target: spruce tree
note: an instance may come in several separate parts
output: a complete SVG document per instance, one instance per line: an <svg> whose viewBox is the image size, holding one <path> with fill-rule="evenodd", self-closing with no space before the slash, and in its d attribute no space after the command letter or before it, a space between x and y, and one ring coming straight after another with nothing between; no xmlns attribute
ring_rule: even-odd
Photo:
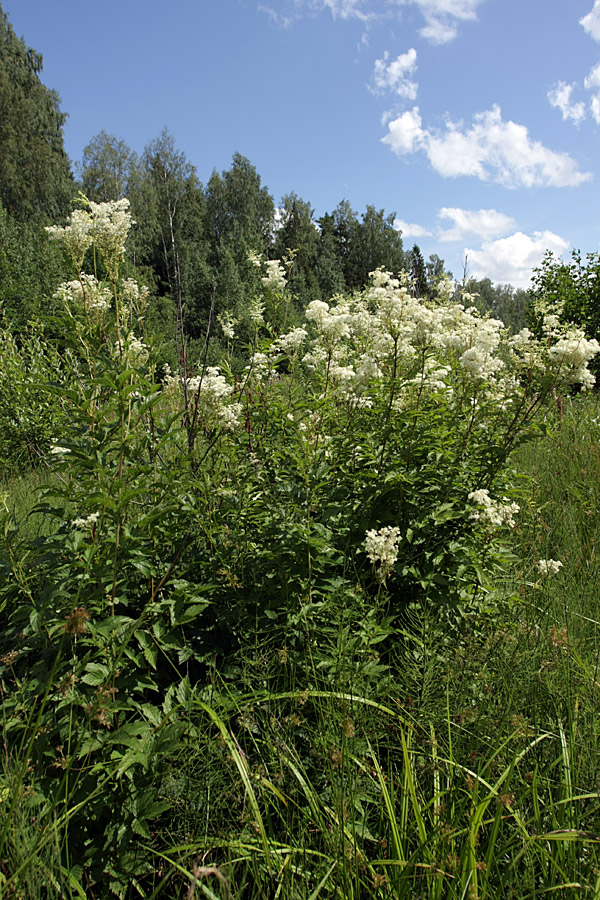
<svg viewBox="0 0 600 900"><path fill-rule="evenodd" d="M69 160L63 145L63 127L67 116L61 111L58 95L43 84L40 78L43 62L41 54L28 47L23 39L17 37L6 15L0 5L0 202L13 218L21 222L55 222L68 212L74 189Z"/></svg>

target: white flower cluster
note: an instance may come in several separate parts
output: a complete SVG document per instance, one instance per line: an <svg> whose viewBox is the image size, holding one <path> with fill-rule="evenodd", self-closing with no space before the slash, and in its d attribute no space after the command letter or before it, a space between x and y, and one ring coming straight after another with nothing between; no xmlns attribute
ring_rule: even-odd
<svg viewBox="0 0 600 900"><path fill-rule="evenodd" d="M55 442L50 449L50 454L58 456L64 456L70 454L70 449L62 447Z"/></svg>
<svg viewBox="0 0 600 900"><path fill-rule="evenodd" d="M111 297L110 289L105 285L101 285L93 275L81 274L80 279L62 283L54 294L53 298L75 306L81 306L88 312L95 312L102 313L109 308Z"/></svg>
<svg viewBox="0 0 600 900"><path fill-rule="evenodd" d="M262 267L262 259L261 255L254 251L250 251L247 256L248 260L252 266L260 270Z"/></svg>
<svg viewBox="0 0 600 900"><path fill-rule="evenodd" d="M121 291L124 299L128 305L132 307L138 314L142 313L147 305L149 290L145 285L141 289L137 282L131 278L127 278L123 283L121 287Z"/></svg>
<svg viewBox="0 0 600 900"><path fill-rule="evenodd" d="M266 261L265 265L266 271L266 275L261 278L261 282L265 288L275 293L280 293L284 291L287 284L287 280L285 276L285 270L278 259Z"/></svg>
<svg viewBox="0 0 600 900"><path fill-rule="evenodd" d="M600 345L596 339L587 340L583 331L575 329L571 331L549 348L548 352L551 363L561 370L563 384L580 384L584 390L590 388L595 384L595 378L587 369L588 364L600 351Z"/></svg>
<svg viewBox="0 0 600 900"><path fill-rule="evenodd" d="M71 523L72 527L84 529L89 528L94 526L98 520L100 516L99 512L95 512L84 518L78 518L74 519Z"/></svg>
<svg viewBox="0 0 600 900"><path fill-rule="evenodd" d="M446 277L441 278L437 285L437 294L440 301L447 304L454 296L456 289L456 282L450 278L445 276Z"/></svg>
<svg viewBox="0 0 600 900"><path fill-rule="evenodd" d="M452 370L450 366L441 366L435 358L426 359L421 372L411 382L428 392L448 391L451 395L453 390L446 380L450 375Z"/></svg>
<svg viewBox="0 0 600 900"><path fill-rule="evenodd" d="M367 531L364 543L364 548L370 561L374 564L379 564L381 578L387 576L398 557L398 548L400 537L400 531L399 527L385 526L377 530L374 529Z"/></svg>
<svg viewBox="0 0 600 900"><path fill-rule="evenodd" d="M264 324L264 313L265 305L259 297L251 299L248 310L248 316L250 323L257 327Z"/></svg>
<svg viewBox="0 0 600 900"><path fill-rule="evenodd" d="M526 327L507 341L513 359L538 372L550 375L559 386L580 385L583 390L591 389L595 383L595 377L588 369L589 362L600 352L600 343L595 339L588 340L583 331L570 325L561 323L558 314L547 311L543 313L542 331L544 336L544 341L537 341ZM558 310L561 304L555 303L552 308ZM536 301L538 308L541 301Z"/></svg>
<svg viewBox="0 0 600 900"><path fill-rule="evenodd" d="M133 222L129 210L130 203L126 197L120 200L101 203L90 202L91 235L113 281L117 281L119 264L123 257L128 233Z"/></svg>
<svg viewBox="0 0 600 900"><path fill-rule="evenodd" d="M562 562L551 559L540 559L537 564L538 571L544 576L547 576L557 574L563 566Z"/></svg>
<svg viewBox="0 0 600 900"><path fill-rule="evenodd" d="M78 209L71 213L68 224L64 227L53 225L45 228L50 238L61 243L66 252L70 256L77 271L81 269L85 253L92 241L90 230L91 223L89 213Z"/></svg>
<svg viewBox="0 0 600 900"><path fill-rule="evenodd" d="M351 337L351 326L352 318L349 307L344 298L340 297L338 303L332 307L324 301L318 300L311 301L308 305L305 312L306 318L313 323L320 335L321 343L331 350L343 339Z"/></svg>
<svg viewBox="0 0 600 900"><path fill-rule="evenodd" d="M165 363L163 367L164 379L164 386L166 391L179 391L181 387L182 383L181 379L176 375L173 374L169 363Z"/></svg>
<svg viewBox="0 0 600 900"><path fill-rule="evenodd" d="M120 200L101 203L88 202L89 210L76 210L72 212L68 223L65 227L55 226L47 226L46 230L50 237L61 242L66 251L70 256L77 270L81 268L85 252L93 240L103 259L111 280L117 281L119 264L124 254L125 244L129 229L133 223L129 211L129 200L124 198Z"/></svg>
<svg viewBox="0 0 600 900"><path fill-rule="evenodd" d="M515 526L515 516L520 510L519 505L505 497L500 501L495 500L490 497L487 489L481 489L469 493L468 498L471 503L479 507L479 509L470 513L471 520L480 522L487 527L500 527L505 525L511 528Z"/></svg>
<svg viewBox="0 0 600 900"><path fill-rule="evenodd" d="M247 377L257 384L268 378L271 373L269 356L257 350L252 356L250 360L250 364L243 370L247 373Z"/></svg>
<svg viewBox="0 0 600 900"><path fill-rule="evenodd" d="M149 354L148 349L144 342L132 334L130 334L127 339L126 346L126 351L129 362L139 365L147 361Z"/></svg>
<svg viewBox="0 0 600 900"><path fill-rule="evenodd" d="M233 387L228 384L218 367L209 366L202 374L187 379L187 387L192 404L197 401L200 414L205 425L220 427L228 431L233 431L238 424L242 410L241 403L226 403L233 391ZM167 379L171 377L169 372Z"/></svg>
<svg viewBox="0 0 600 900"><path fill-rule="evenodd" d="M428 388L430 392L445 391L448 399L460 393L455 386L460 383L496 401L500 409L509 409L513 397L523 394L524 384L531 385L531 374L540 379L549 375L555 382L589 387L595 381L586 366L600 350L599 343L570 328L540 341L526 328L509 340L501 320L481 315L476 309L457 302L428 302L411 296L408 276L404 273L397 278L379 268L372 275L366 290L351 297L333 297L329 303L317 299L309 303L305 314L315 336L302 360L310 371L328 371L336 377L329 380L334 390L341 389L345 400L352 392L363 400L374 385L374 380L392 369L408 390ZM403 399L398 395L394 408L402 408ZM444 281L440 288L442 294L451 292Z"/></svg>
<svg viewBox="0 0 600 900"><path fill-rule="evenodd" d="M296 353L308 336L307 332L304 328L298 327L292 331L280 336L276 341L275 348L288 355L292 355Z"/></svg>
<svg viewBox="0 0 600 900"><path fill-rule="evenodd" d="M216 317L227 340L233 340L235 337L235 327L237 324L237 320L233 318L229 311L224 312Z"/></svg>

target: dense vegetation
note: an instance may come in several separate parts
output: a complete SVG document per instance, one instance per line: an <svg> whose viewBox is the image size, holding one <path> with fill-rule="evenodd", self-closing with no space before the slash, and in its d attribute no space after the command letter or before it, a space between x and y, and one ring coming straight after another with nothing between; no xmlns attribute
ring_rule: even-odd
<svg viewBox="0 0 600 900"><path fill-rule="evenodd" d="M435 301L417 298L409 277L374 271L364 291L309 303L302 325L287 326L294 303L282 264L249 254L258 287L244 323L251 342L235 350L237 322L221 318L226 351L218 367L204 357L178 375L161 363L144 332L147 292L122 274L130 219L127 201L83 204L64 226L48 227L79 275L58 288L54 341L34 335L21 347L7 339L6 357L14 372L13 408L30 426L7 433L7 446L35 443L46 468L35 506L25 508L5 489L0 585L4 827L0 835L2 889L5 896L119 896L362 897L533 896L560 885L567 890L596 885L595 622L582 608L547 611L545 581L578 563L554 559L554 547L535 536L515 594L506 583L510 531L527 518L531 490L518 484L510 460L518 446L541 432L548 397L594 381L586 366L600 346L544 312L540 340L526 329L512 337L502 324L454 301L452 283L442 281ZM549 668L548 642L555 643L569 678L563 707L547 685L516 714L506 671L522 658ZM593 627L585 648L569 638L572 614ZM102 262L103 281L81 269L86 258ZM228 364L245 354L246 366L236 376Z"/></svg>
<svg viewBox="0 0 600 900"><path fill-rule="evenodd" d="M0 460L4 468L0 491L0 898L238 898L242 900L513 898L600 896L597 562L600 417L590 369L600 348L579 326L595 331L595 257L565 265L548 258L535 279L528 329L524 327L529 295L487 281L453 284L436 256L426 264L417 246L405 253L392 217L369 206L360 219L345 201L315 224L311 207L292 193L278 209L250 163L241 156L204 186L166 131L137 158L122 142L101 132L86 149L77 184L88 194L65 206L65 185L75 188L62 147L59 101L39 81L41 59L16 39L2 11L1 101L19 109L0 136L0 164L23 137L38 175L21 198L16 169L6 180L0 213ZM33 109L45 122L54 169L35 136Z"/></svg>

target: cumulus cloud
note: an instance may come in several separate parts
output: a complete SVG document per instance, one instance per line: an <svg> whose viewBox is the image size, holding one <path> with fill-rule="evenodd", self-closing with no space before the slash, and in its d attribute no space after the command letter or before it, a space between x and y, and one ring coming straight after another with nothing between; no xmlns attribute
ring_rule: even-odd
<svg viewBox="0 0 600 900"><path fill-rule="evenodd" d="M580 20L580 23L589 35L595 40L600 42L600 0L594 0L594 4L592 10Z"/></svg>
<svg viewBox="0 0 600 900"><path fill-rule="evenodd" d="M464 128L463 123L448 122L445 130L441 133L423 128L419 108L415 107L388 123L388 133L382 140L400 157L423 149L434 170L444 177L473 176L484 182L490 181L512 188L543 186L565 187L578 185L591 178L591 174L580 171L575 161L566 153L557 153L530 138L527 127L511 121L503 121L500 107L496 104L492 109L476 114L471 128Z"/></svg>
<svg viewBox="0 0 600 900"><path fill-rule="evenodd" d="M425 26L420 30L420 34L427 40L435 44L444 44L453 40L458 35L458 23L462 21L473 21L477 19L476 10L485 0L400 0L400 3L416 5L422 13L425 20Z"/></svg>
<svg viewBox="0 0 600 900"><path fill-rule="evenodd" d="M429 236L433 233L424 227L414 223L408 223L403 220L396 218L393 223L395 229L401 232L402 236L406 238L413 237L420 237Z"/></svg>
<svg viewBox="0 0 600 900"><path fill-rule="evenodd" d="M382 139L382 143L387 143L397 155L412 153L424 146L426 142L427 132L423 130L421 117L417 106L411 110L407 110L400 116L388 123L388 135Z"/></svg>
<svg viewBox="0 0 600 900"><path fill-rule="evenodd" d="M389 90L394 92L401 97L408 100L416 100L418 85L411 79L417 69L417 51L411 47L407 52L398 56L395 60L389 61L389 52L385 52L383 58L376 60L373 75L373 92L380 93Z"/></svg>
<svg viewBox="0 0 600 900"><path fill-rule="evenodd" d="M496 282L509 283L514 286L526 289L530 283L533 268L540 265L547 250L559 255L569 248L569 242L550 231L535 232L530 236L519 231L507 237L493 241L485 242L479 250L465 248L464 253L468 258L470 270L474 278L479 279L487 277Z"/></svg>
<svg viewBox="0 0 600 900"><path fill-rule="evenodd" d="M444 207L439 210L438 214L440 218L450 220L453 224L452 228L440 230L438 237L442 242L461 241L469 234L475 234L483 240L487 240L506 233L516 224L514 219L494 209L469 210L465 209Z"/></svg>
<svg viewBox="0 0 600 900"><path fill-rule="evenodd" d="M585 104L581 101L574 103L571 98L571 94L577 85L574 83L568 84L559 80L558 84L547 93L548 100L552 106L560 110L564 121L571 120L578 126L586 117L586 109Z"/></svg>

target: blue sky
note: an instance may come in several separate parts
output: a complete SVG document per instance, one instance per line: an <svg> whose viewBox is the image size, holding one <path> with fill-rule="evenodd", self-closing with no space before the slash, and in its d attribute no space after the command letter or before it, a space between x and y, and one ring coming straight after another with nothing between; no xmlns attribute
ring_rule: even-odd
<svg viewBox="0 0 600 900"><path fill-rule="evenodd" d="M435 251L458 277L466 254L471 275L524 287L547 247L567 257L574 246L584 252L600 250L600 0L169 0L101 0L1 0L16 32L44 56L43 81L58 92L68 118L65 134L67 153L77 162L87 142L102 129L125 140L138 153L167 126L205 183L214 169L227 169L236 150L251 159L276 201L291 190L312 204L317 218L346 198L359 214L368 203L396 214L407 248L417 241L426 256Z"/></svg>

